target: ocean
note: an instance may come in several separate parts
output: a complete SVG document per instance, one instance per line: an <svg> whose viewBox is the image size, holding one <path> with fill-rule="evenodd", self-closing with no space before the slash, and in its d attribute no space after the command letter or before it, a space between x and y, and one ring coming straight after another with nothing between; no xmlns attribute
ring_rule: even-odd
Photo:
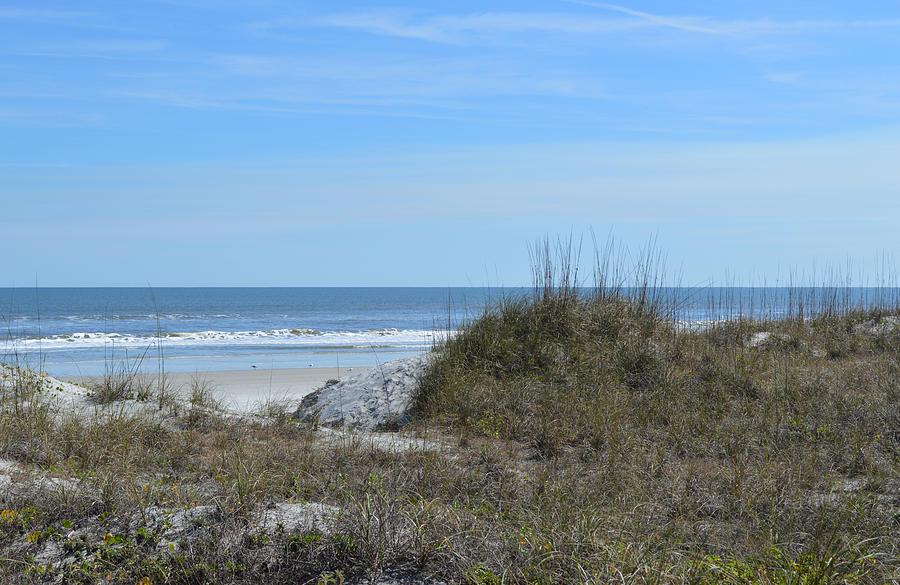
<svg viewBox="0 0 900 585"><path fill-rule="evenodd" d="M343 367L370 366L426 351L440 338L500 299L531 294L532 288L278 288L0 288L0 361L41 370L55 376L102 375L125 367L147 372L194 372L269 368ZM809 315L824 307L839 308L876 305L897 306L900 288L783 287L683 287L658 289L665 303L675 311L674 319L686 326L743 315L778 318L802 309Z"/></svg>

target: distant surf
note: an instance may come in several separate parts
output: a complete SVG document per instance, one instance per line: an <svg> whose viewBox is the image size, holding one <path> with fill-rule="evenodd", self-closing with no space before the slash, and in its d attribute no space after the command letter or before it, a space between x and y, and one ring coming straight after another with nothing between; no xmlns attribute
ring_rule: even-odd
<svg viewBox="0 0 900 585"><path fill-rule="evenodd" d="M0 362L28 364L54 375L100 375L122 367L187 372L271 368L373 366L391 359L419 354L500 300L532 295L534 288L396 288L0 288ZM900 289L892 287L662 287L652 292L661 307L671 311L672 324L683 329L702 328L722 320L746 317L778 319L801 311L808 316L825 307L889 304L900 298Z"/></svg>
<svg viewBox="0 0 900 585"><path fill-rule="evenodd" d="M15 342L18 347L25 348L41 347L45 350L79 347L101 347L115 345L124 348L139 348L160 343L172 348L193 345L242 345L249 344L272 345L298 345L325 348L332 346L365 348L377 345L388 347L420 347L431 342L434 332L422 330L399 330L392 328L367 331L322 331L306 328L286 328L260 331L211 331L161 332L157 334L134 335L112 332L77 332L39 337L18 338Z"/></svg>

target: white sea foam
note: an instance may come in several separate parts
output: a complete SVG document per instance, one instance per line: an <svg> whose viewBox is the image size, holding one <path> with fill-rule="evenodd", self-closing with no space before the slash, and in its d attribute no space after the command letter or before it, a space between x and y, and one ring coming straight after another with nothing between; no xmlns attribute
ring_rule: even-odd
<svg viewBox="0 0 900 585"><path fill-rule="evenodd" d="M112 345L119 347L144 347L159 342L166 346L237 345L280 345L366 347L374 345L404 347L430 345L434 335L432 331L385 329L353 332L321 331L305 328L288 328L260 331L208 331L164 332L159 335L130 335L117 333L91 332L80 332L36 338L11 340L16 346L31 347L39 346L46 350L79 347L102 347Z"/></svg>

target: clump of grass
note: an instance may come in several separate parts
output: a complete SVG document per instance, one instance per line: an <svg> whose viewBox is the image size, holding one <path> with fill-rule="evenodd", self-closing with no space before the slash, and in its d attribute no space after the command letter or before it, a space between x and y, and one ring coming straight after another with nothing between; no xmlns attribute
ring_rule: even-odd
<svg viewBox="0 0 900 585"><path fill-rule="evenodd" d="M105 363L106 373L93 384L93 399L100 404L108 404L116 401L134 399L146 400L151 395L150 384L140 373L142 364L147 351L146 349L137 359L130 359L126 356L123 360L107 359Z"/></svg>
<svg viewBox="0 0 900 585"><path fill-rule="evenodd" d="M549 244L545 243L534 256L544 260L541 269L534 270L539 281L531 298L504 299L447 341L422 383L417 398L417 407L424 417L479 430L500 439L531 440L542 454L556 453L566 444L599 445L608 439L607 413L616 411L622 400L648 398L673 376L670 356L673 325L649 287L654 278L633 269L641 277L636 290L610 285L607 277L596 278L604 285L585 292L578 285L571 244L559 246L561 260L554 264Z"/></svg>
<svg viewBox="0 0 900 585"><path fill-rule="evenodd" d="M156 401L159 410L175 408L177 399L175 391L167 379L165 374L162 370L156 375L145 373L141 370L144 359L149 347L136 359L108 360L105 365L106 371L102 376L90 378L88 383L92 392L91 397L98 405L106 405L125 400L134 400L140 402Z"/></svg>
<svg viewBox="0 0 900 585"><path fill-rule="evenodd" d="M616 268L614 274L640 274L637 286L621 287L607 272L594 278L604 285L588 289L578 286L569 244L562 243L551 261L551 245L543 245L533 296L502 301L446 340L420 386L417 403L420 418L464 436L512 442L526 448L519 466L535 466L546 474L514 514L527 530L526 544L577 552L578 562L553 555L530 560L515 551L503 579L526 582L535 574L552 581L580 582L586 575L649 579L723 580L730 582L877 582L897 568L871 561L896 555L896 505L885 489L898 475L899 367L900 329L895 321L896 308L881 306L868 310L833 301L814 314L803 308L778 321L741 318L693 330L679 328L655 287L660 278L646 271L646 253L641 265ZM688 558L705 568L714 556L734 568L690 577ZM499 566L472 564L476 575L501 575ZM610 541L633 548L630 555L610 555Z"/></svg>
<svg viewBox="0 0 900 585"><path fill-rule="evenodd" d="M285 418L283 407L272 402L255 417L223 416L206 385L196 382L189 406L166 413L101 406L82 414L56 412L42 398L35 376L21 375L0 396L0 457L16 465L0 469L27 489L0 490L0 581L7 583L353 583L380 572L467 584L634 583L786 585L891 583L897 579L900 457L900 342L891 307L830 311L783 320L736 319L697 330L680 329L655 288L658 278L645 266L652 253L638 255L640 265L615 265L600 258L595 288L583 289L573 268L576 247L565 243L555 248L546 244L532 256L554 260L536 271L540 277L530 298L504 300L446 342L420 387L418 420L405 433L428 432L422 448L380 450L356 434L342 438ZM340 511L328 526L290 525L263 531L257 521L275 506L307 503L333 506Z"/></svg>

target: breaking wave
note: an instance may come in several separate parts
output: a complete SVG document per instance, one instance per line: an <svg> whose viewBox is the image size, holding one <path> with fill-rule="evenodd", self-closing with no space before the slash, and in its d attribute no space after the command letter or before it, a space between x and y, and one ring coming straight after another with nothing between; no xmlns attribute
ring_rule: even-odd
<svg viewBox="0 0 900 585"><path fill-rule="evenodd" d="M56 349L78 347L102 347L112 345L119 347L143 347L158 343L168 346L233 345L281 345L367 347L373 345L411 347L430 345L434 335L432 331L387 329L360 331L322 331L306 328L285 328L259 331L204 331L166 332L143 335L97 332L79 332L14 340L16 345L26 347L39 345L45 349Z"/></svg>

